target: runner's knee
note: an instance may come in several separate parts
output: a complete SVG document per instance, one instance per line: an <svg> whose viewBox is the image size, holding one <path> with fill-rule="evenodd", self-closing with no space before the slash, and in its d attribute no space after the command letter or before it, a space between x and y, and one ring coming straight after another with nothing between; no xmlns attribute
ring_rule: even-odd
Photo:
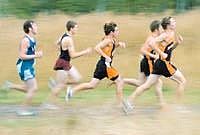
<svg viewBox="0 0 200 135"><path fill-rule="evenodd" d="M36 85L34 86L33 87L28 89L28 91L33 93L37 91L38 89L38 87Z"/></svg>
<svg viewBox="0 0 200 135"><path fill-rule="evenodd" d="M59 90L53 90L52 93L52 95L57 96L58 96L59 92Z"/></svg>
<svg viewBox="0 0 200 135"><path fill-rule="evenodd" d="M96 86L96 84L94 84L90 83L89 85L89 89L94 89Z"/></svg>
<svg viewBox="0 0 200 135"><path fill-rule="evenodd" d="M78 75L80 76L76 76L74 79L74 80L76 83L80 82L80 81L82 78L82 76Z"/></svg>
<svg viewBox="0 0 200 135"><path fill-rule="evenodd" d="M115 81L117 86L119 86L123 87L124 83L124 81L121 77L119 78Z"/></svg>
<svg viewBox="0 0 200 135"><path fill-rule="evenodd" d="M150 85L142 85L141 88L143 91L147 90L152 86Z"/></svg>
<svg viewBox="0 0 200 135"><path fill-rule="evenodd" d="M164 84L163 83L161 79L158 79L158 84L160 85Z"/></svg>
<svg viewBox="0 0 200 135"><path fill-rule="evenodd" d="M187 79L183 78L182 83L185 87L187 81L185 80Z"/></svg>
<svg viewBox="0 0 200 135"><path fill-rule="evenodd" d="M179 85L185 86L186 84L186 80L183 76L183 79L182 77L178 83L179 83Z"/></svg>

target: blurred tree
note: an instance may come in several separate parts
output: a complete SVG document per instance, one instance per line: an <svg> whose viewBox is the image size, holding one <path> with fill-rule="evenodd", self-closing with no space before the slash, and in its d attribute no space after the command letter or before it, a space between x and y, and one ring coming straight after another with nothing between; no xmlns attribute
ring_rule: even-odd
<svg viewBox="0 0 200 135"><path fill-rule="evenodd" d="M78 14L94 12L99 12L110 11L120 13L136 13L143 12L147 13L156 12L162 12L169 9L173 9L176 12L184 11L192 9L195 6L199 6L200 4L200 0L147 0L94 0L0 0L0 16L6 16L13 15L22 18L32 17L39 13L39 12L43 12L52 14L56 11L61 11L67 14Z"/></svg>
<svg viewBox="0 0 200 135"><path fill-rule="evenodd" d="M191 0L176 0L176 11L179 12L183 12L184 11L192 8L192 5L193 1Z"/></svg>

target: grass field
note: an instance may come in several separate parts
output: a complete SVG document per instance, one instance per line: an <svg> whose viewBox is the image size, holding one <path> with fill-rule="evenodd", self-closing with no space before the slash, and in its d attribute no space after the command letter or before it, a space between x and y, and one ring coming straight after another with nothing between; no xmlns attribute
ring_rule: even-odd
<svg viewBox="0 0 200 135"><path fill-rule="evenodd" d="M190 112L184 113L178 111L173 103L173 89L164 89L164 93L170 105L170 109L167 111L160 110L157 104L153 89L138 98L136 105L137 105L133 114L125 115L121 108L117 107L115 104L115 92L112 87L110 88L100 87L95 90L78 94L68 103L64 102L63 92L59 98L62 108L59 110L46 110L39 107L47 95L47 90L38 93L38 94L34 100L34 107L40 113L36 116L21 117L16 115L14 111L21 107L18 106L23 99L23 95L15 92L9 92L8 95L3 98L1 96L0 104L1 102L0 111L0 134L5 135L11 135L15 134L20 135L32 135L36 134L43 135L56 135L54 134L64 135L119 135L123 134L130 135L134 134L145 135L159 134L164 135L172 134L177 135L181 134L186 135L191 134L196 135L200 132L199 127L200 118L199 115L200 109L198 96L200 93L195 93L194 95L195 89L190 92L186 92L185 105ZM132 90L129 86L125 90L125 94L129 95Z"/></svg>
<svg viewBox="0 0 200 135"><path fill-rule="evenodd" d="M199 126L200 120L199 115L200 109L199 90L200 82L199 84L200 71L198 70L200 58L199 52L200 52L199 42L200 36L200 30L198 26L200 22L199 15L199 10L182 14L174 15L170 11L165 13L146 15L142 14L132 15L117 15L110 13L91 14L73 17L61 14L57 15L38 15L35 19L39 27L39 33L37 36L39 49L43 50L45 56L41 59L37 60L37 76L39 89L33 101L34 107L40 111L39 115L30 117L17 117L13 110L19 106L23 100L25 95L21 93L13 91L6 92L0 89L0 135L53 135L57 134L62 135L130 135L167 135L171 134L176 135L198 135L200 132ZM139 49L148 34L148 25L154 19L159 19L169 14L175 17L177 21L178 31L184 36L184 42L178 47L174 53L173 61L178 68L183 72L187 80L187 84L185 94L184 103L191 113L179 113L174 106L174 96L176 86L172 81L162 78L164 82L164 95L167 101L172 106L169 112L162 112L158 107L154 91L154 87L137 99L135 104L137 105L135 113L128 116L125 116L121 109L115 105L115 86L107 87L108 80L103 81L98 88L93 91L85 92L77 94L68 104L64 103L64 91L60 95L59 99L63 109L56 111L41 110L39 106L47 97L50 91L47 87L47 81L50 76L54 76L55 73L52 68L58 53L54 44L57 39L64 31L65 22L69 19L75 19L79 24L79 31L75 38L76 49L80 50L90 46L94 47L98 41L102 38L103 34L102 25L109 20L113 20L119 24L120 32L120 39L126 42L127 48L118 50L114 59L114 65L119 71L122 76L127 77L137 77L139 56ZM17 74L15 64L17 57L17 51L20 39L23 35L22 28L23 20L11 17L0 19L0 62L0 85L6 80L10 80L19 84L20 81ZM92 76L95 64L99 56L95 52L88 56L73 60L73 64L78 68L83 77L82 81L89 81ZM134 87L126 86L124 91L126 97L134 90Z"/></svg>

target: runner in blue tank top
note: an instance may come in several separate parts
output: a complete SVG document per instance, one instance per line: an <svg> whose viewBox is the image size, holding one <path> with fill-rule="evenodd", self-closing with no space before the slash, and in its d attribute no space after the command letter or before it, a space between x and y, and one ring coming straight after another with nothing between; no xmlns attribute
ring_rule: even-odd
<svg viewBox="0 0 200 135"><path fill-rule="evenodd" d="M21 80L25 81L29 79L31 79L35 77L35 72L34 68L35 62L34 58L30 59L24 59L24 60L21 58L19 58L17 62L17 68L19 75L21 79ZM29 44L27 48L27 52L24 54L29 55L34 55L35 53L36 41L32 38L27 35L25 35L24 38L28 38L25 40L28 40Z"/></svg>
<svg viewBox="0 0 200 135"><path fill-rule="evenodd" d="M19 46L19 54L18 59L16 64L17 66L17 70L21 80L25 83L21 84L15 84L8 81L6 81L5 86L7 86L8 89L13 89L26 93L26 98L24 104L25 105L30 105L32 101L32 99L37 89L37 82L35 78L35 69L34 67L36 58L41 58L43 54L42 51L36 51L36 41L33 36L37 34L37 25L34 21L30 20L28 20L24 23L23 28L25 35L21 41L20 45Z"/></svg>

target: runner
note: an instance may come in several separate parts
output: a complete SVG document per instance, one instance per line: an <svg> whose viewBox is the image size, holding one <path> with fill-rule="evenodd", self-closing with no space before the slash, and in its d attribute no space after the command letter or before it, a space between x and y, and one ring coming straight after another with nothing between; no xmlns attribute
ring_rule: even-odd
<svg viewBox="0 0 200 135"><path fill-rule="evenodd" d="M151 46L151 44L155 39L155 38L159 36L161 32L160 31L160 21L156 20L155 20L151 22L150 27L151 35L148 36L144 44L141 48L141 52L143 56L142 60L140 62L140 70L138 79L130 78L124 78L124 83L135 86L137 86L137 87L143 84L146 80L150 74L153 70L154 61L158 58L158 55L155 54L155 52ZM164 107L165 103L162 92L162 80L160 79L159 78L157 83L156 81L156 93L161 107Z"/></svg>
<svg viewBox="0 0 200 135"><path fill-rule="evenodd" d="M34 69L35 63L35 59L37 58L41 58L43 55L42 51L36 51L36 41L34 37L37 33L37 25L34 21L30 20L28 20L24 23L23 28L25 34L19 46L19 54L18 59L16 64L17 66L17 70L21 79L24 83L22 84L15 84L9 81L6 81L4 85L4 88L9 89L13 89L26 93L26 98L23 104L26 106L27 106L31 105L33 96L38 88L37 83L35 76L35 67ZM20 112L25 115L28 114L32 114L32 112L27 111L29 110L24 110Z"/></svg>
<svg viewBox="0 0 200 135"><path fill-rule="evenodd" d="M158 79L162 76L168 77L178 83L177 96L178 101L183 96L186 80L182 73L173 65L172 66L170 58L171 60L172 51L176 48L178 44L180 44L183 40L182 36L177 33L176 30L176 22L174 18L170 17L166 17L162 19L161 24L164 31L161 35L156 38L154 43L151 44L154 49L159 55L159 59L157 60L156 61L154 65L152 74L150 74L150 75L145 83L140 86L129 96L127 100L124 100L124 104L128 111L133 109L132 103L135 99L136 97L140 95L158 81Z"/></svg>
<svg viewBox="0 0 200 135"><path fill-rule="evenodd" d="M125 47L125 43L121 42L118 42L116 39L119 34L119 30L116 23L112 22L108 22L110 23L105 23L104 27L104 31L105 35L103 39L96 45L95 49L100 56L100 60L97 62L96 69L95 69L93 77L90 82L86 83L81 83L83 84L78 85L73 88L67 90L67 96L66 94L67 99L71 98L76 92L85 90L92 89L96 88L100 81L106 77L115 82L116 86L117 86L116 93L117 99L117 103L122 103L123 91L123 80L122 78L114 67L111 65L115 48L119 46L124 48Z"/></svg>
<svg viewBox="0 0 200 135"><path fill-rule="evenodd" d="M54 67L54 69L56 72L56 80L54 84L52 84L53 80L52 79L49 85L52 90L50 97L48 99L51 104L46 103L45 106L46 108L51 109L57 109L59 108L55 105L54 104L56 103L56 99L61 90L65 88L66 84L76 84L80 81L81 77L81 76L77 69L72 65L71 64L71 58L77 58L84 55L88 54L93 50L90 48L88 48L84 50L79 52L75 51L75 45L73 39L73 37L76 33L78 29L78 24L75 22L70 20L70 21L67 22L66 27L67 31L63 35L58 41L58 43L57 43L60 48L60 53L59 58L58 58ZM69 82L69 78L70 77L74 80L70 81Z"/></svg>

